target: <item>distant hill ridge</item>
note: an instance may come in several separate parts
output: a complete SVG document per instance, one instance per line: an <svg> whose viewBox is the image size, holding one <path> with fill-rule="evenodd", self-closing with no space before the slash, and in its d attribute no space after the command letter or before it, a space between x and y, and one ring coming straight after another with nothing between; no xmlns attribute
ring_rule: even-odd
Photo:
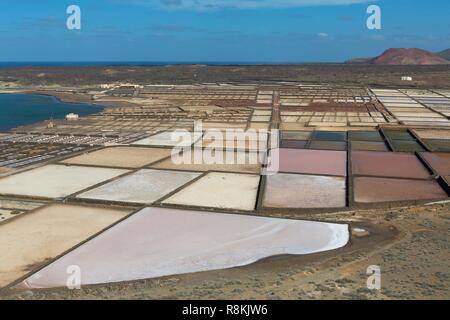
<svg viewBox="0 0 450 320"><path fill-rule="evenodd" d="M450 49L449 49L442 51L436 54L442 58L447 59L445 60L450 60Z"/></svg>
<svg viewBox="0 0 450 320"><path fill-rule="evenodd" d="M422 49L414 48L392 48L387 50L379 56L374 58L358 58L347 61L348 64L361 64L384 65L443 65L450 64L450 49L444 51L436 54Z"/></svg>

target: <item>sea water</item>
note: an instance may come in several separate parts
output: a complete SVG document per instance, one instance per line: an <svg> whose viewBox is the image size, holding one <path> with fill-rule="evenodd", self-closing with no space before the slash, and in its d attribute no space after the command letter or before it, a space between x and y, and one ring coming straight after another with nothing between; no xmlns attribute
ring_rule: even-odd
<svg viewBox="0 0 450 320"><path fill-rule="evenodd" d="M51 119L64 119L67 114L71 113L75 113L81 116L85 116L102 111L104 107L95 104L75 103L69 103L63 102L54 97L50 96L27 94L0 94L0 131L6 131L19 126L32 124L38 122Z"/></svg>

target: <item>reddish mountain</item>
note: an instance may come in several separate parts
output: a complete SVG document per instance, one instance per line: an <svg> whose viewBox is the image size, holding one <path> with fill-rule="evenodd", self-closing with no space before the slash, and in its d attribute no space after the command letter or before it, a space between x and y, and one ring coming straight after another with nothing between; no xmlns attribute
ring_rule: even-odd
<svg viewBox="0 0 450 320"><path fill-rule="evenodd" d="M420 49L415 48L409 49L399 48L401 49L390 49L386 51L381 55L371 60L370 64L381 65L437 65L450 64L449 61L433 53Z"/></svg>
<svg viewBox="0 0 450 320"><path fill-rule="evenodd" d="M373 58L358 58L346 61L347 64L363 64L386 65L435 65L450 64L450 49L436 54L420 49L401 49L390 49L386 50L383 54L377 57Z"/></svg>

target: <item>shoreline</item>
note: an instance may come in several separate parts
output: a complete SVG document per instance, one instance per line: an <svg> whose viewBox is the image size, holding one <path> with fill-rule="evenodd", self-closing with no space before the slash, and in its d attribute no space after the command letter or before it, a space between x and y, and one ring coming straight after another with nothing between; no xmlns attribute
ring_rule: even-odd
<svg viewBox="0 0 450 320"><path fill-rule="evenodd" d="M92 96L90 100L86 99L79 94L78 93L74 93L72 98L68 97L67 93L55 91L47 91L40 89L0 89L0 94L25 94L45 96L52 97L56 98L59 102L66 103L79 103L96 102L92 98Z"/></svg>
<svg viewBox="0 0 450 320"><path fill-rule="evenodd" d="M138 104L133 104L129 102L121 101L99 101L93 99L93 95L85 94L81 94L76 92L72 93L62 92L51 90L47 91L42 89L0 89L0 94L27 94L45 96L52 97L56 98L59 102L63 103L86 104L95 105L104 108L138 107ZM88 95L91 98L87 98Z"/></svg>
<svg viewBox="0 0 450 320"><path fill-rule="evenodd" d="M54 104L55 110L62 111L57 107L60 105L67 107L67 104L75 105L74 110L67 110L67 114L71 112L77 113L76 107L84 108L86 109L80 113L84 113L90 112L86 115L80 115L80 117L86 117L86 116L102 112L107 106L97 103L93 101L90 103L86 102L82 102L76 99L69 101L69 99L62 99L55 95L49 94L45 94L39 91L23 90L11 90L13 91L0 90L0 95L16 94L23 95L38 96L48 98L55 101L50 104ZM7 124L5 129L0 129L2 133L10 132L18 128L34 125L40 123L45 120L33 120L33 122L21 121L24 116L11 120L14 122L19 122L21 123L10 128ZM64 115L54 115L52 110L50 117L56 120L64 120ZM100 110L93 112L96 108ZM31 106L32 108L36 106Z"/></svg>

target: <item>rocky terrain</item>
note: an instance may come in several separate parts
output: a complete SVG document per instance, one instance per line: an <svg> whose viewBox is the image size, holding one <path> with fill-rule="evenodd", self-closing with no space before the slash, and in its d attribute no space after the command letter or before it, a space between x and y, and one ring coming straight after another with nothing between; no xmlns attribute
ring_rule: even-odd
<svg viewBox="0 0 450 320"><path fill-rule="evenodd" d="M198 83L252 83L282 81L298 81L304 83L325 83L341 85L357 85L386 87L390 86L401 87L406 84L400 78L406 75L414 77L414 81L408 83L408 87L427 88L437 88L441 89L450 88L450 64L440 65L373 65L365 64L361 65L341 64L312 64L310 65L250 65L230 66L182 65L160 66L114 66L92 67L44 67L0 68L0 89L5 88L11 89L18 88L44 89L49 90L61 88L83 88L87 91L92 87L107 83L170 84L190 84L194 81ZM69 97L61 97L65 100Z"/></svg>

